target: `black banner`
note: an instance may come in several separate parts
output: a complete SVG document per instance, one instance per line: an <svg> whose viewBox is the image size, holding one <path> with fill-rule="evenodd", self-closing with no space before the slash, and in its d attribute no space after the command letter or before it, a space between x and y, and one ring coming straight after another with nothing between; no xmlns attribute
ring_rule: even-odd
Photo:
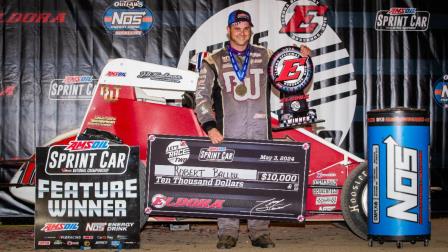
<svg viewBox="0 0 448 252"><path fill-rule="evenodd" d="M139 181L138 173L139 153L138 147L130 147L126 145L109 145L109 141L73 141L67 146L40 147L36 149L37 170L35 221L35 248L80 248L84 249L93 248L139 248L139 220L140 216Z"/></svg>
<svg viewBox="0 0 448 252"><path fill-rule="evenodd" d="M305 189L309 163L310 144L306 143L294 143L228 139L219 145L213 145L208 138L150 135L148 143L148 164L149 168L148 187L148 202L145 210L146 214L157 215L195 217L237 217L263 219L304 221L305 201Z"/></svg>

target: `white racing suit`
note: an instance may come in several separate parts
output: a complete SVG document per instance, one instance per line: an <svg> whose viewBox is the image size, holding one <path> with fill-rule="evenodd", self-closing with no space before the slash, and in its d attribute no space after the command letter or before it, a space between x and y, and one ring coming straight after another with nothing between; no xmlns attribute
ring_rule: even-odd
<svg viewBox="0 0 448 252"><path fill-rule="evenodd" d="M270 85L268 82L267 67L269 59L272 53L268 50L262 47L251 45L251 49L249 66L243 83L238 79L236 74L233 69L229 55L225 48L205 58L201 68L195 96L196 102L196 106L195 110L198 120L201 124L205 132L212 128L216 128L223 134L224 138L231 138L261 140L271 139L270 118ZM229 235L236 238L238 237L239 219L233 218L218 218L218 236ZM252 240L268 233L269 220L256 220L250 219L248 222L249 233ZM247 92L243 95L235 93L236 86L241 84L245 85ZM240 58L236 60L240 62L239 69L244 59Z"/></svg>

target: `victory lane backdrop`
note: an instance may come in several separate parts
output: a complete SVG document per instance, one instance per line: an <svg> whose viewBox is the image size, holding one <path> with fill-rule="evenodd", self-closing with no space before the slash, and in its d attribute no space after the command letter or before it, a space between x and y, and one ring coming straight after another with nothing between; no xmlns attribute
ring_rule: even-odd
<svg viewBox="0 0 448 252"><path fill-rule="evenodd" d="M351 1L339 0L246 0L147 0L141 1L119 0L42 0L36 1L0 0L0 135L0 159L27 158L34 154L36 146L42 146L53 138L79 128L89 105L89 98L103 67L110 59L125 58L186 69L190 60L199 52L219 50L227 39L225 30L228 14L234 9L244 9L251 14L254 25L251 43L264 46L274 51L282 46L305 43L311 48L314 67L313 84L310 93L309 105L325 121L326 127L318 129L317 134L359 157L366 157L367 130L366 111L401 106L427 109L431 116L431 185L440 187L448 195L447 121L448 81L448 24L448 1L426 0L397 1L393 0L374 1L368 0ZM33 216L33 209L11 195L7 187L1 187L0 192L0 217ZM297 3L301 5L318 5L321 12L313 16L299 16L294 10ZM292 19L312 21L301 29L314 28L313 33L303 34L286 26ZM432 198L432 212L448 210L447 195L439 200L435 191ZM0 182L8 183L17 171L0 165ZM112 22L116 13L118 23L129 20L141 23L137 26L116 24Z"/></svg>
<svg viewBox="0 0 448 252"><path fill-rule="evenodd" d="M304 221L306 180L308 176L310 145L306 143L226 139L222 144L213 145L208 138L155 135L150 135L148 142L148 164L149 170L146 214L155 215L194 217L234 217L247 218Z"/></svg>
<svg viewBox="0 0 448 252"><path fill-rule="evenodd" d="M66 146L38 147L37 151L35 223L35 247L44 249L57 248L138 248L140 241L139 237L140 227L140 198L139 177L139 148L125 145L109 145L108 141L97 140L95 141L73 141ZM89 150L84 146L91 146Z"/></svg>

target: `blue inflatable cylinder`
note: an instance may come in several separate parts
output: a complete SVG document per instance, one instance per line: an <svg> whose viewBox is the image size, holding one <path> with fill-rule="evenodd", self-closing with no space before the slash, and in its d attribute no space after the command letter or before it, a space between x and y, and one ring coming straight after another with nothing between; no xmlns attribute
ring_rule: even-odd
<svg viewBox="0 0 448 252"><path fill-rule="evenodd" d="M413 242L418 241L424 241L426 246L430 238L431 228L430 218L429 159L429 117L426 111L421 109L397 108L376 110L367 112L368 122L368 222L368 233L369 241L396 241L398 246L403 241Z"/></svg>

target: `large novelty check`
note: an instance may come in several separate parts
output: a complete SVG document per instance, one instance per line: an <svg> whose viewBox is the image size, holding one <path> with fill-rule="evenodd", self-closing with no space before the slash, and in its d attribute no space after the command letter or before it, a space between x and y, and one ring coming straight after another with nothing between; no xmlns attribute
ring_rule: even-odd
<svg viewBox="0 0 448 252"><path fill-rule="evenodd" d="M306 181L308 171L310 147L309 143L244 140L226 139L221 145L213 145L208 138L168 136L164 135L150 135L148 143L148 186L146 214L164 216L203 217L209 218L228 217L304 221Z"/></svg>

